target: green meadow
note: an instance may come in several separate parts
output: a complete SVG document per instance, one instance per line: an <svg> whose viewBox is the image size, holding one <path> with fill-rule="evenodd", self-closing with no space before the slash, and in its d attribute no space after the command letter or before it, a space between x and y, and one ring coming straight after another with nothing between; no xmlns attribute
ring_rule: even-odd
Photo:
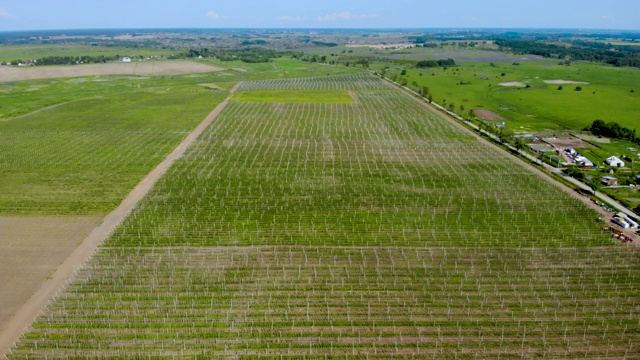
<svg viewBox="0 0 640 360"><path fill-rule="evenodd" d="M369 47L354 47L340 46L329 49L309 49L304 51L312 55L327 55L327 61L336 61L339 65L349 62L351 67L356 66L358 60L366 58L370 63L369 69L379 72L385 72L386 77L406 81L407 86L413 88L428 87L433 100L448 107L452 103L456 112L467 116L470 109L485 109L490 110L508 119L507 124L517 132L531 132L549 130L581 129L590 125L594 119L617 122L626 127L636 128L640 114L640 68L619 68L596 63L574 62L569 65L560 65L559 60L545 59L538 56L497 52L494 45L479 43L476 48L442 45L435 48L397 48L381 49ZM415 68L414 63L423 60L435 60L453 58L459 66L444 68ZM577 83L559 84L547 83L544 81L563 80ZM523 87L503 86L499 84L521 82ZM583 87L581 91L576 91L577 86ZM407 75L400 76L404 69Z"/></svg>
<svg viewBox="0 0 640 360"><path fill-rule="evenodd" d="M569 66L561 65L554 61L542 60L514 60L514 62L484 62L462 61L458 67L419 69L381 63L372 67L379 71L385 66L389 66L386 77L392 77L406 68L407 75L398 79L405 78L408 86L428 87L434 101L448 105L453 103L455 112L467 114L470 109L488 109L510 120L506 124L517 131L524 132L545 130L580 129L588 126L596 119L619 122L622 126L633 128L637 126L640 113L640 69L628 68L617 68L598 64L575 62ZM563 80L577 83L574 84L555 84L544 81ZM500 84L520 82L522 87L506 86Z"/></svg>

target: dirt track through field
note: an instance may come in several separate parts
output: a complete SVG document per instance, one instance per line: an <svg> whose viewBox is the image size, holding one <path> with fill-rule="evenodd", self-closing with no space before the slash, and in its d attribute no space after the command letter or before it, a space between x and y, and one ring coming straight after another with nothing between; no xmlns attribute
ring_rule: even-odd
<svg viewBox="0 0 640 360"><path fill-rule="evenodd" d="M0 354L5 355L13 345L45 308L52 297L61 292L74 277L77 272L92 256L98 247L129 214L155 183L161 177L174 161L178 159L183 155L190 144L194 141L225 107L240 84L237 84L231 91L228 97L211 112L177 147L173 152L138 184L115 210L106 216L101 224L91 232L88 236L42 285L34 294L15 314L7 323L0 333Z"/></svg>

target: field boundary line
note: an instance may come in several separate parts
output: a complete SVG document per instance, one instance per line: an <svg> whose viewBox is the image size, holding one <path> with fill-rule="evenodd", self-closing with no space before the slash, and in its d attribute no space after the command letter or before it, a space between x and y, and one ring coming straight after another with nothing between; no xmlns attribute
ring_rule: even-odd
<svg viewBox="0 0 640 360"><path fill-rule="evenodd" d="M4 328L0 333L0 354L6 356L14 345L43 311L51 300L61 293L73 280L81 268L92 258L98 247L132 211L140 201L173 163L183 155L187 149L226 106L241 83L237 83L231 90L230 93L224 101L215 107L199 125L187 135L179 145L131 191L118 207L104 218L101 224L92 231L73 252L40 287L31 297L9 320Z"/></svg>

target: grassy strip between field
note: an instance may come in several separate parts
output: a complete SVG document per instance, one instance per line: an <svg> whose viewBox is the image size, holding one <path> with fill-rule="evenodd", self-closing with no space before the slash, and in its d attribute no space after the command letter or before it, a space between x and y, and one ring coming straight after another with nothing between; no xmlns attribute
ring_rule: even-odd
<svg viewBox="0 0 640 360"><path fill-rule="evenodd" d="M234 97L234 101L243 102L284 103L332 103L347 104L354 103L354 100L347 91L309 91L287 90L275 90L271 91L246 91L237 93Z"/></svg>

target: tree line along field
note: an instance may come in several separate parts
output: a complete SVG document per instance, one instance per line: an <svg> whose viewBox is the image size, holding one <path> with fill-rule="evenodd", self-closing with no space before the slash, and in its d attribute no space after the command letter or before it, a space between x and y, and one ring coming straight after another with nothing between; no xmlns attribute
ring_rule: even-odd
<svg viewBox="0 0 640 360"><path fill-rule="evenodd" d="M77 277L46 309L10 353L9 358L225 357L322 358L332 357L377 358L506 358L539 357L568 358L633 358L640 354L639 260L637 248L614 243L600 231L596 212L497 149L481 141L376 78L364 74L242 83L238 92L279 90L331 91L348 89L356 99L353 104L311 103L230 102L181 159L177 161L119 228L107 239Z"/></svg>

